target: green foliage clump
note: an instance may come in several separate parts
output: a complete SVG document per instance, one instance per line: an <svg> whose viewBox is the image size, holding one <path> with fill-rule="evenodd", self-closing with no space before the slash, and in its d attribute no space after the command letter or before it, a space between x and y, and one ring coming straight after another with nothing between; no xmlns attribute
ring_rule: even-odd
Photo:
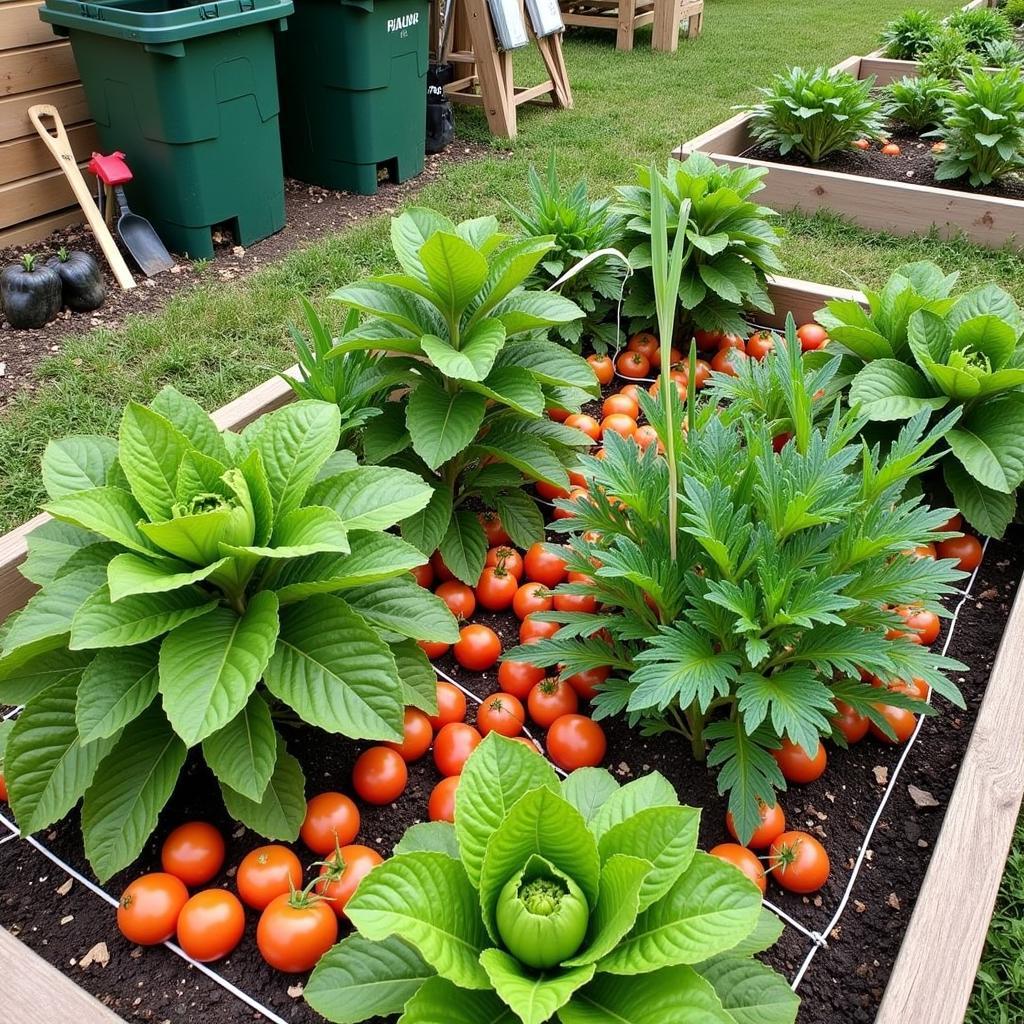
<svg viewBox="0 0 1024 1024"><path fill-rule="evenodd" d="M667 1020L730 1020L724 1007L748 1006L769 1006L776 1024L794 1024L800 1001L782 977L752 957L778 940L783 925L763 904L758 888L736 868L697 849L700 810L681 805L672 784L656 772L621 786L605 769L583 768L560 781L551 765L536 752L492 732L469 758L460 778L453 821L411 825L390 859L369 872L344 910L356 931L323 956L303 994L315 1011L336 1024L401 1014L398 1024L481 1024L486 1021L528 1024L647 1020L653 1007Z"/></svg>
<svg viewBox="0 0 1024 1024"><path fill-rule="evenodd" d="M936 177L943 181L967 176L971 186L979 187L991 184L1010 174L1019 173L1024 164L1024 77L1015 69L1005 69L997 72L975 71L962 77L962 87L951 93L942 123L932 134L945 143L945 149L936 155Z"/></svg>
<svg viewBox="0 0 1024 1024"><path fill-rule="evenodd" d="M874 77L858 80L848 73L819 68L809 71L793 67L789 72L776 75L772 85L759 89L765 98L756 105L744 108L752 113L751 128L754 138L775 148L784 156L795 149L815 164L832 153L848 149L855 140L864 137L878 137L883 129L880 102L872 96Z"/></svg>
<svg viewBox="0 0 1024 1024"><path fill-rule="evenodd" d="M948 81L954 81L978 64L977 57L970 52L966 39L963 34L953 29L946 28L934 36L928 49L919 59L919 70L921 74L937 76Z"/></svg>
<svg viewBox="0 0 1024 1024"><path fill-rule="evenodd" d="M86 857L103 881L138 857L173 791L189 750L200 747L230 814L266 838L295 840L305 815L304 774L273 725L272 710L286 709L312 726L360 739L400 740L406 706L436 707L433 672L415 640L456 640L458 624L441 600L418 586L408 572L425 561L421 552L388 530L426 506L432 491L419 476L399 468L360 467L351 451L337 451L341 416L337 405L301 400L257 419L239 434L220 430L196 403L167 386L150 405L128 404L116 438L78 435L49 443L41 470L50 500L44 507L54 518L30 533L23 574L42 588L6 625L0 650L0 703L25 705L7 736L4 759L13 810L26 834L48 827L84 799L81 815Z"/></svg>
<svg viewBox="0 0 1024 1024"><path fill-rule="evenodd" d="M1019 26L1024 25L1024 0L1007 0L1003 11L1008 20L1015 26Z"/></svg>
<svg viewBox="0 0 1024 1024"><path fill-rule="evenodd" d="M916 132L939 125L949 99L950 91L947 81L932 75L907 76L886 86L884 90L883 111L890 122L906 126Z"/></svg>
<svg viewBox="0 0 1024 1024"><path fill-rule="evenodd" d="M1012 41L1013 31L1011 23L1002 12L988 7L982 7L969 10L960 10L951 15L947 23L950 30L958 32L964 37L969 51L978 54L982 54L989 43Z"/></svg>
<svg viewBox="0 0 1024 1024"><path fill-rule="evenodd" d="M941 22L933 11L909 9L886 25L880 36L885 56L892 59L907 60L916 60L929 49L932 37L941 30Z"/></svg>
<svg viewBox="0 0 1024 1024"><path fill-rule="evenodd" d="M610 209L611 198L590 201L585 179L564 193L558 180L554 154L551 154L545 179L531 165L528 175L528 188L531 204L527 211L509 207L525 238L552 237L555 243L527 282L533 286L546 288L590 254L621 246L624 227L623 218ZM575 302L586 313L585 317L556 325L552 329L553 336L578 353L586 339L594 351L602 354L620 346L621 330L610 319L622 294L626 268L623 261L614 256L603 256L589 263L558 287L559 293Z"/></svg>
<svg viewBox="0 0 1024 1024"><path fill-rule="evenodd" d="M958 295L953 292L958 274L945 275L934 263L922 262L899 267L880 291L864 290L870 306L868 311L848 300L832 300L816 316L836 344L860 364L850 387L850 400L871 422L893 424L927 412L945 416L951 409L959 413L959 420L946 436L948 447L939 464L954 502L976 529L993 536L1001 536L1015 515L1017 490L1024 481L1024 460L1020 446L1024 425L1024 315L1006 292L992 283Z"/></svg>
<svg viewBox="0 0 1024 1024"><path fill-rule="evenodd" d="M1014 40L1003 40L986 43L980 60L986 67L1001 68L1015 68L1019 70L1024 68L1024 50Z"/></svg>

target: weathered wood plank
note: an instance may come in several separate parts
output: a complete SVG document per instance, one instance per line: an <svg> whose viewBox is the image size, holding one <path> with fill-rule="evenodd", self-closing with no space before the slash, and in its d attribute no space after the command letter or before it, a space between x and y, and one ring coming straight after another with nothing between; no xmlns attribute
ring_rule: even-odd
<svg viewBox="0 0 1024 1024"><path fill-rule="evenodd" d="M0 232L0 247L31 244L44 238L54 231L67 225L82 222L84 218L81 207L75 206L18 225Z"/></svg>
<svg viewBox="0 0 1024 1024"><path fill-rule="evenodd" d="M0 186L0 230L13 227L67 208L77 202L63 170L55 170Z"/></svg>
<svg viewBox="0 0 1024 1024"><path fill-rule="evenodd" d="M55 159L38 135L34 135L0 144L0 186L46 172L56 167ZM87 161L93 151L100 147L95 125L91 122L67 127L69 141L79 162Z"/></svg>
<svg viewBox="0 0 1024 1024"><path fill-rule="evenodd" d="M43 0L16 0L5 4L0 13L0 51L24 47L53 41L56 37L50 25L41 21L38 14L38 10Z"/></svg>
<svg viewBox="0 0 1024 1024"><path fill-rule="evenodd" d="M80 77L69 42L55 41L51 43L0 52L0 97L38 90L77 81ZM3 20L3 11L0 9L0 26Z"/></svg>
<svg viewBox="0 0 1024 1024"><path fill-rule="evenodd" d="M90 117L84 91L80 84L76 83L55 88L31 92L0 99L0 143L33 135L35 130L28 116L28 109L35 104L50 104L56 107L67 126L87 121Z"/></svg>

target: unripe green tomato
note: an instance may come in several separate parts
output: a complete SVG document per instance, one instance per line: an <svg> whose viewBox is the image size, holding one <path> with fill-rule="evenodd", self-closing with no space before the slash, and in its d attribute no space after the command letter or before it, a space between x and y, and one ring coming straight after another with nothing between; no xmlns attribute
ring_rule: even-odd
<svg viewBox="0 0 1024 1024"><path fill-rule="evenodd" d="M548 969L573 956L579 949L586 935L590 913L586 898L576 883L562 874L544 874L524 883L520 874L506 882L499 896L496 913L498 931L509 953L526 965L538 970Z"/></svg>

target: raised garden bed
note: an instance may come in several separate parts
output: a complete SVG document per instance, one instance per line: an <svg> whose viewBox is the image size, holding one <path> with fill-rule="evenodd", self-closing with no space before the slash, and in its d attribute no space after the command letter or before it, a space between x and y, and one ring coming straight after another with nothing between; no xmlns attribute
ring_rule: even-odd
<svg viewBox="0 0 1024 1024"><path fill-rule="evenodd" d="M939 642L973 668L958 679L969 708L924 720L912 746L892 748L870 742L832 754L834 770L826 777L783 798L792 823L826 836L835 871L818 896L796 897L770 885L768 899L793 923L765 959L795 984L805 1000L801 1023L926 1020L931 1024L960 1021L969 995L1024 783L1024 771L1015 752L1024 717L1012 688L1024 646L1024 599L1010 608L1024 565L1020 536L990 545L953 622ZM0 908L0 926L17 931L25 943L124 1017L219 1024L249 1019L312 1021L317 1017L297 996L303 978L275 974L253 953L253 921L238 953L209 971L252 998L249 1006L163 949L135 950L113 929L113 911L79 881L64 892L65 875L43 854L42 847L88 877L74 816L37 837L39 847L0 834L0 864L8 881ZM619 721L608 723L608 766L624 781L658 768L676 785L684 801L703 808L701 846L724 841L724 804L707 769L678 754L678 739L641 737ZM211 782L203 765L193 762L162 818L159 838L173 825L196 816L211 820L229 835L229 865L261 840L231 823L216 800L210 802ZM425 817L426 796L439 777L428 758L411 767L409 787L397 806L366 810L363 835L386 854L408 824ZM303 764L312 786L344 788L358 747L350 740L303 730L288 734L290 748ZM38 519L0 539L0 613L5 615L26 602L33 589L15 570L25 555L24 538ZM803 323L829 298L856 294L778 278L770 285L777 312L766 325L780 327L787 311ZM237 428L290 400L291 389L275 378L218 411L219 426ZM493 671L470 674L445 657L436 666L479 699L495 689ZM4 959L16 986L39 976L36 958L20 947ZM137 864L104 886L114 896L130 878L159 864L157 838L153 838ZM501 614L474 617L514 643L515 619ZM80 967L80 956L100 941L107 942L110 964ZM52 971L44 973L48 990L81 998L71 984ZM937 804L914 802L908 784L933 797ZM90 1009L77 1009L75 1019L91 1024ZM891 970L892 977L876 1019L875 1013ZM97 1023L110 1017L93 1003ZM957 943L945 938L956 921ZM994 667L989 658L1003 639ZM939 827L948 800L947 827Z"/></svg>
<svg viewBox="0 0 1024 1024"><path fill-rule="evenodd" d="M872 176L871 166L850 173L858 158L870 159L867 154L839 154L837 169L786 162L761 148L750 132L751 114L741 113L681 145L673 154L680 157L699 151L728 166L764 167L770 170L758 199L777 210L797 209L810 214L828 209L863 227L901 234L924 234L934 229L943 237L963 236L977 244L998 248L1024 240L1024 200L1006 195L976 192L951 183L943 187L907 180L906 171L920 175L922 165L902 166L902 158L892 159L890 173L903 180ZM851 57L835 67L863 80L877 74L880 85L902 76L910 63L872 57Z"/></svg>

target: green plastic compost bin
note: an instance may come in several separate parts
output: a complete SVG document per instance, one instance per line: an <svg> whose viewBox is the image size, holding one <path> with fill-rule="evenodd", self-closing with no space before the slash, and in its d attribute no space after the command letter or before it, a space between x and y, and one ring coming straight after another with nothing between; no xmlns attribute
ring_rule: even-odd
<svg viewBox="0 0 1024 1024"><path fill-rule="evenodd" d="M215 0L201 4L172 0L115 0L92 4L77 0L45 0L39 14L58 34L69 36L87 99L104 151L122 150L135 178L125 189L131 208L149 218L169 248L196 258L213 256L211 227L228 223L240 244L248 245L283 228L285 217L274 38L294 9L292 0Z"/></svg>
<svg viewBox="0 0 1024 1024"><path fill-rule="evenodd" d="M384 166L393 182L401 182L421 173L424 164L429 21L427 0L299 0L287 32L277 36L278 72L282 108L281 131L286 173L305 182L369 195L376 193L379 167Z"/></svg>

